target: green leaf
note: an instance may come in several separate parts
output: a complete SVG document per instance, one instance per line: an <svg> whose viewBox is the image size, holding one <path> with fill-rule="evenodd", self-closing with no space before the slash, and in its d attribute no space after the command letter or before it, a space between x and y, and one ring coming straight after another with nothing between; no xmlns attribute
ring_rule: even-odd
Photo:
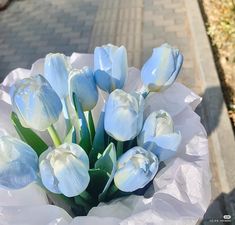
<svg viewBox="0 0 235 225"><path fill-rule="evenodd" d="M98 160L96 161L95 166L96 169L100 169L105 171L110 175L112 174L116 167L116 152L115 147L113 143L110 143Z"/></svg>
<svg viewBox="0 0 235 225"><path fill-rule="evenodd" d="M93 141L95 136L95 127L93 118L92 113L90 110L88 113L88 122L91 138L92 142Z"/></svg>
<svg viewBox="0 0 235 225"><path fill-rule="evenodd" d="M18 117L16 113L12 112L11 116L12 122L17 132L21 139L29 145L34 149L38 156L40 156L41 153L48 149L48 145L33 131L29 128L26 128L22 126Z"/></svg>
<svg viewBox="0 0 235 225"><path fill-rule="evenodd" d="M99 196L99 200L102 201L104 201L107 193L108 188L109 188L111 183L112 183L116 170L117 159L115 146L113 143L110 143L108 147L107 147L102 155L97 161L95 164L95 168L98 168L103 170L107 172L109 176L109 179L106 184L102 192Z"/></svg>
<svg viewBox="0 0 235 225"><path fill-rule="evenodd" d="M103 190L105 186L109 179L109 176L106 171L99 169L90 169L89 172L90 177L90 181L88 186L86 190L88 192L92 195L92 197L96 198L98 202L98 196Z"/></svg>
<svg viewBox="0 0 235 225"><path fill-rule="evenodd" d="M98 125L97 123L96 131L92 147L92 151L91 151L89 156L90 162L91 167L93 167L97 159L98 154L100 153L102 154L105 149L105 138L107 135L104 129L104 117L105 113L106 112L102 111L99 118Z"/></svg>
<svg viewBox="0 0 235 225"><path fill-rule="evenodd" d="M81 139L79 144L89 155L89 153L91 149L91 143L90 134L88 126L87 121L78 98L74 92L73 94L73 100L75 109L77 113L79 124L80 122L80 135Z"/></svg>
<svg viewBox="0 0 235 225"><path fill-rule="evenodd" d="M75 126L71 127L71 128L64 140L64 143L76 143L76 131L74 127Z"/></svg>

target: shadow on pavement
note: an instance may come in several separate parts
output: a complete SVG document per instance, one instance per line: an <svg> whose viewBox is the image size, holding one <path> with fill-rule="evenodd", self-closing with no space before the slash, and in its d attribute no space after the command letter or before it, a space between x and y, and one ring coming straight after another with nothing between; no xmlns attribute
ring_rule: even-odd
<svg viewBox="0 0 235 225"><path fill-rule="evenodd" d="M221 88L216 86L206 89L205 92L200 96L202 97L202 101L201 103L196 110L196 111L201 117L202 123L204 126L207 132L208 136L215 130L219 123L222 109L223 100L223 96L221 92Z"/></svg>
<svg viewBox="0 0 235 225"><path fill-rule="evenodd" d="M200 225L213 225L211 224L222 225L224 224L229 225L234 225L235 223L235 189L234 189L228 194L222 193L212 202L208 208Z"/></svg>

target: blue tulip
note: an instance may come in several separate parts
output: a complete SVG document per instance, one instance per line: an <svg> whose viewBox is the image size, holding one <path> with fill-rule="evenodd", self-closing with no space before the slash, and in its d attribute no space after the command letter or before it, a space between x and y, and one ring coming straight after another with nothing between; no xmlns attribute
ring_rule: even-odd
<svg viewBox="0 0 235 225"><path fill-rule="evenodd" d="M108 45L104 45L101 47L96 47L94 53L94 65L95 77L97 85L103 90L110 93L114 90L117 89L121 89L123 88L128 71L127 54L126 50L124 46L119 47L109 44Z"/></svg>
<svg viewBox="0 0 235 225"><path fill-rule="evenodd" d="M33 149L28 145L21 141L15 138L8 136L1 136L0 139L0 186L11 189L18 189L22 188L26 186L32 182L37 179L38 165L38 159L37 155Z"/></svg>
<svg viewBox="0 0 235 225"><path fill-rule="evenodd" d="M138 137L138 144L146 149L151 151L157 155L160 161L164 161L169 159L175 155L179 145L181 141L181 134L176 132L174 132L173 122L171 117L167 112L163 110L158 110L160 111L153 112L149 115L144 124L143 128Z"/></svg>
<svg viewBox="0 0 235 225"><path fill-rule="evenodd" d="M43 131L47 129L51 125L57 121L62 110L62 105L60 99L56 93L44 77L40 75L36 75L34 76L17 81L11 88L11 99L14 112L17 114L23 126L32 128L36 130Z"/></svg>
<svg viewBox="0 0 235 225"><path fill-rule="evenodd" d="M92 110L95 106L98 100L98 92L94 78L94 76L92 70L87 67L82 68L84 69L76 70L72 70L69 75L69 90L71 102L73 103L72 98L74 93L76 94L80 102L83 109L83 111L88 111Z"/></svg>
<svg viewBox="0 0 235 225"><path fill-rule="evenodd" d="M89 183L90 179L88 171L89 169L89 161L88 157L86 153L79 145L75 144L69 144L65 143L55 149L49 149L41 154L39 160L40 161L39 165L41 178L44 185L48 190L54 193L63 194L68 197L73 197L78 195L84 191L87 187Z"/></svg>
<svg viewBox="0 0 235 225"><path fill-rule="evenodd" d="M111 93L106 103L105 110L104 126L107 133L115 139L119 141L125 141L134 139L138 135L142 128L143 122L144 100L141 94L134 93L132 94L126 93L124 90L117 89Z"/></svg>
<svg viewBox="0 0 235 225"><path fill-rule="evenodd" d="M183 57L179 50L175 48L173 48L169 45L168 44L164 44L159 47L154 49L152 55L147 61L144 65L141 71L141 78L145 86L148 87L149 91L156 92L161 91L171 86L176 79L178 75L183 62Z"/></svg>
<svg viewBox="0 0 235 225"><path fill-rule="evenodd" d="M49 53L51 54L46 55L44 66L44 75L45 77L61 99L67 98L65 97L68 96L68 75L70 71L71 67L65 55L58 53L52 54L54 53Z"/></svg>
<svg viewBox="0 0 235 225"><path fill-rule="evenodd" d="M152 152L148 151L147 151L141 147L137 146L129 150L122 155L119 159L117 165L117 169L116 173L114 177L114 182L117 187L122 191L127 192L132 192L136 190L144 187L153 179L156 174L157 173L159 164L158 159Z"/></svg>

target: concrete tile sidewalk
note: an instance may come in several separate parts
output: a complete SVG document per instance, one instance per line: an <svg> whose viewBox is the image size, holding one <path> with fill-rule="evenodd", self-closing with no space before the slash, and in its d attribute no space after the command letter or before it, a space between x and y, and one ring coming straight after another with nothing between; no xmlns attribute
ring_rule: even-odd
<svg viewBox="0 0 235 225"><path fill-rule="evenodd" d="M15 1L4 11L0 12L0 81L13 69L19 67L30 68L31 64L37 59L44 56L49 52L62 52L68 56L73 52L81 52L85 53L93 52L95 46L110 43L121 45L125 45L128 51L129 63L130 66L135 66L140 68L144 62L151 54L153 48L165 42L177 47L183 52L185 58L180 81L200 95L208 95L208 90L212 96L217 90L213 89L205 90L203 77L201 75L201 70L200 61L195 51L195 37L192 32L192 24L189 18L190 14L188 4L198 4L187 0L98 0L59 0L55 1L43 0L38 1L28 0ZM214 198L223 190L218 171L218 159L214 153L213 139L211 135L218 123L213 122L216 126L209 130L211 122L205 112L205 110L202 106L198 111L201 115L205 126L208 127L211 158L213 193ZM233 151L233 149L227 149L227 151ZM209 60L213 60L211 55ZM229 160L224 163L230 163Z"/></svg>

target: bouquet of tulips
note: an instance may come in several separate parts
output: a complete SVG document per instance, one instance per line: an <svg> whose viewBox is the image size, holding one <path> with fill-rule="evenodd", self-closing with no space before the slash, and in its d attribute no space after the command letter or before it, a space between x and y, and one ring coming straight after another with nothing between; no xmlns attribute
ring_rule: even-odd
<svg viewBox="0 0 235 225"><path fill-rule="evenodd" d="M179 74L183 61L183 57L179 50L166 44L154 49L152 55L143 66L140 73L134 68L128 68L126 47L119 47L110 44L95 48L92 65L83 65L78 68L64 54L48 54L43 62L42 74L25 74L10 85L7 91L9 95L11 107L9 114L16 133L12 135L3 126L0 133L0 186L8 190L21 189L35 181L47 190L48 198L55 204L59 203L67 206L68 212L74 216L87 215L91 209L106 202L114 201L131 196L144 196L149 190L157 173L172 163L184 138L180 130L175 128L171 113L164 108L160 108L161 102L169 100L156 96L169 91L173 85L177 93L177 84L173 84ZM192 95L188 100L193 105L198 98ZM184 88L181 84L180 89Z"/></svg>

